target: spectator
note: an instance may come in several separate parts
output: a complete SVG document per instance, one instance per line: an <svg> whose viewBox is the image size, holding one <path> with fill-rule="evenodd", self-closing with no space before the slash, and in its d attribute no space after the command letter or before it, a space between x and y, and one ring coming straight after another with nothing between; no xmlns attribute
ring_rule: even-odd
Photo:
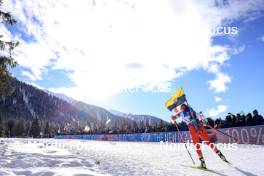
<svg viewBox="0 0 264 176"><path fill-rule="evenodd" d="M241 111L240 116L241 118L240 119L243 127L244 126L246 125L246 117L243 111L242 113Z"/></svg>
<svg viewBox="0 0 264 176"><path fill-rule="evenodd" d="M253 124L256 125L263 125L263 121L264 121L263 117L260 115L259 115L257 110L254 110L253 113Z"/></svg>
<svg viewBox="0 0 264 176"><path fill-rule="evenodd" d="M250 113L248 113L246 117L246 125L249 126L253 126L253 121L252 114Z"/></svg>
<svg viewBox="0 0 264 176"><path fill-rule="evenodd" d="M229 113L228 114L226 117L225 121L225 125L227 128L232 127L232 120L231 115L233 114Z"/></svg>
<svg viewBox="0 0 264 176"><path fill-rule="evenodd" d="M237 126L245 126L245 118L244 113L238 113L236 117L237 117L238 123L237 121Z"/></svg>
<svg viewBox="0 0 264 176"><path fill-rule="evenodd" d="M210 125L208 126L214 127L215 124L213 119L210 117L208 118L207 119L207 123Z"/></svg>
<svg viewBox="0 0 264 176"><path fill-rule="evenodd" d="M221 119L216 119L215 122L214 128L216 129L221 128Z"/></svg>
<svg viewBox="0 0 264 176"><path fill-rule="evenodd" d="M232 123L232 127L237 127L238 125L238 118L233 114L231 114Z"/></svg>
<svg viewBox="0 0 264 176"><path fill-rule="evenodd" d="M236 126L242 126L241 120L240 119L241 117L239 113L237 113L236 118L237 118L237 122Z"/></svg>

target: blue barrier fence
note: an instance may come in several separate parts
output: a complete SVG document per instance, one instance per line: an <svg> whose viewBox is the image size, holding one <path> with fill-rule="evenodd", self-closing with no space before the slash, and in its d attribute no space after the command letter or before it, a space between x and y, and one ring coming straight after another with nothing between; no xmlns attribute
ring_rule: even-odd
<svg viewBox="0 0 264 176"><path fill-rule="evenodd" d="M155 142L166 141L175 143L180 142L180 137L178 132L163 132L161 133L148 133L126 134L105 134L95 135L91 134L83 135L58 135L54 137L57 139L76 139L88 140L111 141L123 141L146 142ZM245 144L251 144L264 145L264 126L262 125L260 126L239 127L219 129L223 132L235 137L238 141L238 143ZM232 143L237 142L232 139L214 130L208 130L209 136L215 139L217 143ZM185 141L191 141L191 137L188 131L184 131L182 134Z"/></svg>

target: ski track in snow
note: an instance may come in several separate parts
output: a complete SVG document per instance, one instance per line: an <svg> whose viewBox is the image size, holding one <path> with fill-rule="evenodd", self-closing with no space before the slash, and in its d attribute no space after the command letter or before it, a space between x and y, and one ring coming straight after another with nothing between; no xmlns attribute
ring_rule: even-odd
<svg viewBox="0 0 264 176"><path fill-rule="evenodd" d="M216 154L215 154L206 147L203 151L207 167L218 172L218 174L186 167L182 165L192 165L191 161L186 151L183 149L179 151L163 148L162 151L159 143L127 142L113 142L74 140L38 139L0 139L0 175L6 176L11 175L24 175L29 176L33 175L50 176L61 176L110 175L118 175L127 176L131 175L142 176L222 176L260 176L264 175L264 168L262 167L264 159L264 146L248 145L238 145L238 150L224 150L222 151L233 164L233 166L230 166L220 160ZM191 153L195 160L196 164L199 164L195 151L191 150Z"/></svg>

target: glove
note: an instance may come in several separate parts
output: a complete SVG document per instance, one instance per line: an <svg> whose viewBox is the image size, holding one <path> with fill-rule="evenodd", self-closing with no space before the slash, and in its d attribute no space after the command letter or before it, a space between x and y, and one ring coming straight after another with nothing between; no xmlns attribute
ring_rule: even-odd
<svg viewBox="0 0 264 176"><path fill-rule="evenodd" d="M176 115L172 115L171 117L171 121L175 122L177 118L177 116Z"/></svg>
<svg viewBox="0 0 264 176"><path fill-rule="evenodd" d="M204 125L208 124L208 120L205 118L204 118L200 121L202 121Z"/></svg>

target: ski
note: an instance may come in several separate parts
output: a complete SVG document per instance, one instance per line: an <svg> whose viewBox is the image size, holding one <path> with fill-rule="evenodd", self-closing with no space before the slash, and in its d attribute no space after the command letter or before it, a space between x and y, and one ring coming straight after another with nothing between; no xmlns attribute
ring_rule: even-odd
<svg viewBox="0 0 264 176"><path fill-rule="evenodd" d="M231 162L227 161L228 162L224 162L231 167L235 168L235 167Z"/></svg>
<svg viewBox="0 0 264 176"><path fill-rule="evenodd" d="M209 172L218 174L221 172L213 170L212 169L204 168L203 168L199 166L183 165L180 166L191 168L200 170Z"/></svg>
<svg viewBox="0 0 264 176"><path fill-rule="evenodd" d="M225 158L225 160L221 158L221 160L230 166L233 166L233 164L227 160Z"/></svg>
<svg viewBox="0 0 264 176"><path fill-rule="evenodd" d="M228 161L225 161L225 163L231 166L233 166L233 164Z"/></svg>

